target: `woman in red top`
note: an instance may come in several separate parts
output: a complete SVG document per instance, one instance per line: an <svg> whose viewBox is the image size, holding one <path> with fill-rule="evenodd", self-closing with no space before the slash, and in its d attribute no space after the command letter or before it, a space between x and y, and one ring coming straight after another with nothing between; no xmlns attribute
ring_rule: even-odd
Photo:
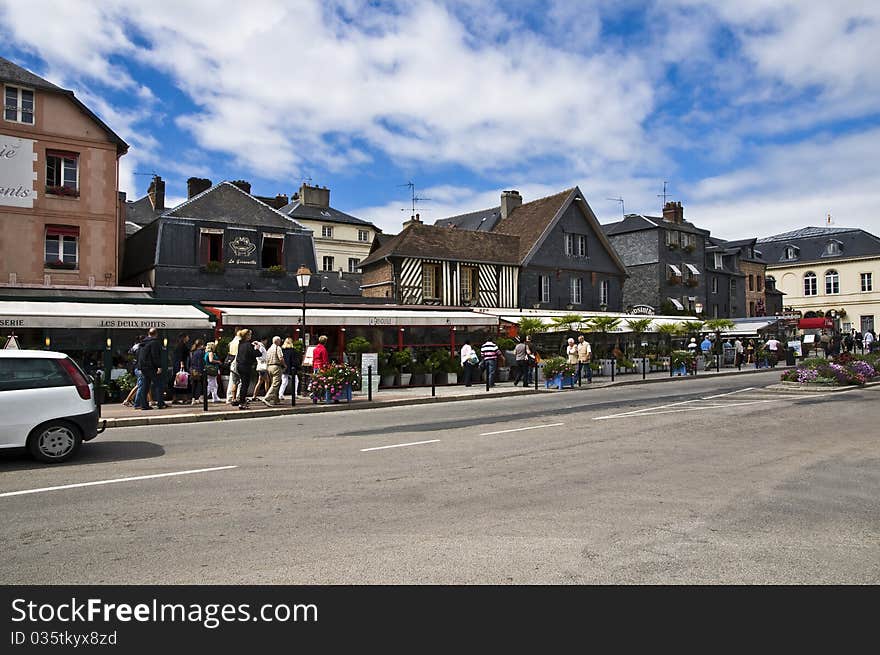
<svg viewBox="0 0 880 655"><path fill-rule="evenodd" d="M318 344L315 348L313 355L313 365L314 373L328 366L330 362L328 352L325 345L327 338L324 334L318 337Z"/></svg>

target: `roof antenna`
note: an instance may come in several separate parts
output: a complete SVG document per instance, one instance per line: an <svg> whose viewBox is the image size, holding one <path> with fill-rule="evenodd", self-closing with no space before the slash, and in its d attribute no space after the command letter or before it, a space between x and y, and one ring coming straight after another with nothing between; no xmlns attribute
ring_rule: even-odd
<svg viewBox="0 0 880 655"><path fill-rule="evenodd" d="M412 218L415 219L416 213L416 204L422 201L431 200L430 198L421 197L417 197L415 193L415 185L413 181L409 181L408 183L396 186L401 187L408 187L411 192L411 209L401 208L401 211L411 211ZM420 211L424 211L423 207Z"/></svg>
<svg viewBox="0 0 880 655"><path fill-rule="evenodd" d="M620 198L605 198L608 200L619 202L621 207L622 218L625 218L625 211L624 200L621 196Z"/></svg>
<svg viewBox="0 0 880 655"><path fill-rule="evenodd" d="M663 185L663 190L662 194L658 194L657 197L660 198L662 197L663 201L663 205L661 209L665 207L667 199L667 186L668 182L664 180Z"/></svg>

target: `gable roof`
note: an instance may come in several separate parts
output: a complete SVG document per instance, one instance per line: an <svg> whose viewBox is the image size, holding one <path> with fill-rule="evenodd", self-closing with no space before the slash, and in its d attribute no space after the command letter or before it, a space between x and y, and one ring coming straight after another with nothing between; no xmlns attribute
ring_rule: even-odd
<svg viewBox="0 0 880 655"><path fill-rule="evenodd" d="M260 227L275 227L287 230L311 231L288 216L266 204L228 181L223 181L162 214L162 218L186 218Z"/></svg>
<svg viewBox="0 0 880 655"><path fill-rule="evenodd" d="M407 227L399 234L371 252L360 264L361 268L389 256L408 257L479 263L489 263L515 265L519 263L518 250L518 241L515 237L487 232L478 232L414 223Z"/></svg>
<svg viewBox="0 0 880 655"><path fill-rule="evenodd" d="M294 218L355 225L373 228L376 232L381 232L381 229L369 222L350 215L330 207L321 207L302 204L298 199L287 204L280 209L284 214Z"/></svg>
<svg viewBox="0 0 880 655"><path fill-rule="evenodd" d="M571 188L553 195L523 204L516 208L505 218L498 221L493 228L493 232L511 235L519 238L519 258L521 263L525 263L531 253L536 251L543 239L569 202L575 189Z"/></svg>
<svg viewBox="0 0 880 655"><path fill-rule="evenodd" d="M85 105L75 97L74 92L57 86L9 60L0 56L0 82L9 82L13 84L18 84L40 90L65 95L82 111L105 131L117 145L117 154L125 154L129 148L128 144L112 130Z"/></svg>
<svg viewBox="0 0 880 655"><path fill-rule="evenodd" d="M438 226L451 227L468 230L479 231L492 231L498 220L500 218L501 210L500 206L468 213L437 220L434 224Z"/></svg>
<svg viewBox="0 0 880 655"><path fill-rule="evenodd" d="M143 226L151 222L160 216L163 212L155 210L149 196L148 195L134 201L126 201L126 219L136 225Z"/></svg>

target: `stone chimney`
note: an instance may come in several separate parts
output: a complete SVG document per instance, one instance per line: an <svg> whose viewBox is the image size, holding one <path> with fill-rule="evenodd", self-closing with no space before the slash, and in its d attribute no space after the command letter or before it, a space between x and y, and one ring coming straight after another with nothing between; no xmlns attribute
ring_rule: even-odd
<svg viewBox="0 0 880 655"><path fill-rule="evenodd" d="M300 188L299 195L301 205L324 208L329 208L330 204L330 191L327 187L313 186L303 183Z"/></svg>
<svg viewBox="0 0 880 655"><path fill-rule="evenodd" d="M213 187L211 179L191 177L187 181L187 198L189 199Z"/></svg>
<svg viewBox="0 0 880 655"><path fill-rule="evenodd" d="M516 208L522 205L522 198L519 192L515 190L510 190L508 191L503 191L501 195L501 218L504 219L508 217Z"/></svg>
<svg viewBox="0 0 880 655"><path fill-rule="evenodd" d="M403 223L403 228L405 229L411 225L417 225L421 224L420 215L417 213L408 220Z"/></svg>
<svg viewBox="0 0 880 655"><path fill-rule="evenodd" d="M665 204L663 210L663 221L679 224L683 223L683 208L681 202L676 202L670 201Z"/></svg>
<svg viewBox="0 0 880 655"><path fill-rule="evenodd" d="M154 175L147 194L155 211L164 211L165 207L165 183L160 176Z"/></svg>
<svg viewBox="0 0 880 655"><path fill-rule="evenodd" d="M251 194L251 185L248 181L242 180L236 180L231 183L246 193Z"/></svg>

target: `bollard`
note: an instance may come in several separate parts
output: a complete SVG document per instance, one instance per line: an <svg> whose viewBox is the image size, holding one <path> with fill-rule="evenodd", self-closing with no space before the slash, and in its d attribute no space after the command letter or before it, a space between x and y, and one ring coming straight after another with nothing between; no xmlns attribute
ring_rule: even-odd
<svg viewBox="0 0 880 655"><path fill-rule="evenodd" d="M643 380L647 379L646 378L646 362L647 360L644 356L642 359L642 368Z"/></svg>
<svg viewBox="0 0 880 655"><path fill-rule="evenodd" d="M98 419L102 416L101 410L103 398L102 397L102 391L103 391L101 383L102 371L97 371L93 380L94 393Z"/></svg>
<svg viewBox="0 0 880 655"><path fill-rule="evenodd" d="M432 369L432 372L430 373L431 377L431 395L432 397L436 397L436 376Z"/></svg>
<svg viewBox="0 0 880 655"><path fill-rule="evenodd" d="M488 363L485 368L486 382L486 391L488 392L490 389L490 373Z"/></svg>
<svg viewBox="0 0 880 655"><path fill-rule="evenodd" d="M290 379L289 384L291 388L291 406L295 407L296 405L297 385L298 377L296 370L290 374Z"/></svg>
<svg viewBox="0 0 880 655"><path fill-rule="evenodd" d="M534 383L535 391L537 391L539 387L538 386L538 379L539 369L538 364L539 363L535 362L534 373Z"/></svg>
<svg viewBox="0 0 880 655"><path fill-rule="evenodd" d="M611 361L611 382L613 383L615 380L615 369L616 359L611 358L613 359L609 360Z"/></svg>
<svg viewBox="0 0 880 655"><path fill-rule="evenodd" d="M368 376L368 401L372 403L372 365L368 365L368 372L367 370Z"/></svg>
<svg viewBox="0 0 880 655"><path fill-rule="evenodd" d="M207 412L209 408L208 401L208 378L207 373L203 371L202 380L203 409L203 411Z"/></svg>
<svg viewBox="0 0 880 655"><path fill-rule="evenodd" d="M670 377L673 377L673 368L671 360L671 358L670 356L669 371Z"/></svg>
<svg viewBox="0 0 880 655"><path fill-rule="evenodd" d="M716 372L719 373L720 373L720 355L718 354L716 354Z"/></svg>

